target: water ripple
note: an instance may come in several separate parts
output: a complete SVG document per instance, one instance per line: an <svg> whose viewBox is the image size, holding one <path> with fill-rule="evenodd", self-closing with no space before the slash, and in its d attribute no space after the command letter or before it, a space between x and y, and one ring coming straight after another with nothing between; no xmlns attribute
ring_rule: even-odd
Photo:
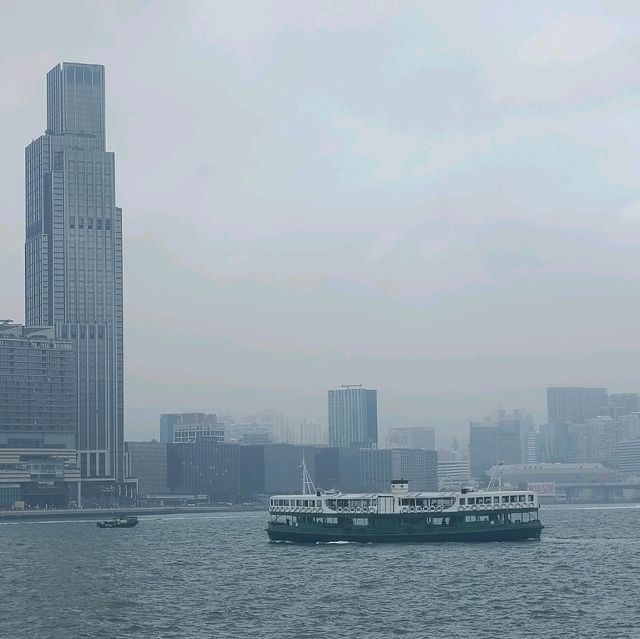
<svg viewBox="0 0 640 639"><path fill-rule="evenodd" d="M168 517L142 517L139 527L131 530L98 530L94 522L72 521L50 527L41 521L3 527L0 548L1 613L0 636L15 639L102 639L106 636L158 639L253 638L258 639L400 638L446 637L452 639L492 639L499 634L526 639L632 637L640 625L640 612L636 604L640 551L636 508L566 508L546 508L542 514L546 527L541 542L470 544L421 544L400 545L322 544L310 546L268 543L264 531L265 516L257 513Z"/></svg>

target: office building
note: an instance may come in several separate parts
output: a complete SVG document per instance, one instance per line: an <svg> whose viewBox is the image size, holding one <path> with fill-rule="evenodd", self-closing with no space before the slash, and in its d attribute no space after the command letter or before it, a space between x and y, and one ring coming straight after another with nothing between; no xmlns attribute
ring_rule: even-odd
<svg viewBox="0 0 640 639"><path fill-rule="evenodd" d="M609 394L608 398L609 414L611 418L616 419L635 413L640 413L640 393L620 393L618 394Z"/></svg>
<svg viewBox="0 0 640 639"><path fill-rule="evenodd" d="M395 479L404 479L409 481L409 491L438 491L438 468L436 451L403 449L361 449L360 454L361 482L363 491L389 491L391 481Z"/></svg>
<svg viewBox="0 0 640 639"><path fill-rule="evenodd" d="M26 147L25 317L27 326L55 326L57 337L72 342L76 358L77 412L77 445L84 488L97 493L104 489L113 493L115 483L121 487L124 479L124 412L122 230L122 211L115 205L115 155L106 150L105 121L105 79L103 65L64 63L56 66L47 75L47 131Z"/></svg>
<svg viewBox="0 0 640 639"><path fill-rule="evenodd" d="M21 325L5 323L0 325L0 447L21 448L33 448L48 447L75 449L77 428L76 365L72 342L67 339L57 339L55 327L25 327Z"/></svg>
<svg viewBox="0 0 640 639"><path fill-rule="evenodd" d="M469 485L471 478L470 468L468 460L441 460L438 456L438 481L440 490L458 490Z"/></svg>
<svg viewBox="0 0 640 639"><path fill-rule="evenodd" d="M342 386L339 390L328 390L328 409L329 445L333 447L352 448L377 448L378 442L377 401L377 392L358 386Z"/></svg>
<svg viewBox="0 0 640 639"><path fill-rule="evenodd" d="M204 438L193 443L175 444L168 444L167 457L167 476L170 491L177 493L208 496L212 502L239 502L241 485L240 474L240 463L241 445L220 443Z"/></svg>
<svg viewBox="0 0 640 639"><path fill-rule="evenodd" d="M491 421L471 422L470 427L469 446L471 474L475 479L486 479L487 471L498 462L509 464L520 464L522 457L522 431L520 422L516 419L507 418L496 423Z"/></svg>
<svg viewBox="0 0 640 639"><path fill-rule="evenodd" d="M547 412L549 420L564 420L571 423L581 424L585 423L587 419L609 414L607 391L603 388L561 387L548 387L547 392Z"/></svg>
<svg viewBox="0 0 640 639"><path fill-rule="evenodd" d="M209 438L221 443L225 441L225 424L220 422L215 414L193 413L180 413L178 414L162 414L160 421L160 440L164 443L192 443L203 437Z"/></svg>
<svg viewBox="0 0 640 639"><path fill-rule="evenodd" d="M59 508L72 507L78 505L80 474L76 450L62 447L56 448L50 446L38 448L32 446L33 442L29 441L29 448L14 447L6 448L0 445L0 509L26 508Z"/></svg>
<svg viewBox="0 0 640 639"><path fill-rule="evenodd" d="M149 442L125 442L125 461L127 477L137 479L138 484L137 493L143 499L149 496L166 494L168 490L167 465L167 444L155 441Z"/></svg>
<svg viewBox="0 0 640 639"><path fill-rule="evenodd" d="M616 465L620 473L626 476L635 477L640 477L640 439L636 439L618 442L615 455L616 461Z"/></svg>
<svg viewBox="0 0 640 639"><path fill-rule="evenodd" d="M393 428L388 431L387 438L387 448L403 448L418 449L435 450L435 429L432 427L417 427L415 428Z"/></svg>
<svg viewBox="0 0 640 639"><path fill-rule="evenodd" d="M327 448L317 448L315 452L315 472L313 477L316 487L324 489L335 489L347 493L362 492L360 461L361 457L359 449L349 448Z"/></svg>

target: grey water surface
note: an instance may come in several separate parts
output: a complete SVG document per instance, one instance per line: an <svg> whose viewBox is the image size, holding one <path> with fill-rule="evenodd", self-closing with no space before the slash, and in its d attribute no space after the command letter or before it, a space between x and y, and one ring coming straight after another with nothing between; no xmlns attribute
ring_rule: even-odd
<svg viewBox="0 0 640 639"><path fill-rule="evenodd" d="M306 546L268 543L264 529L266 513L142 517L137 529L101 530L91 521L1 523L0 528L0 638L5 639L60 639L120 637L147 639L251 638L256 639L308 638L477 638L640 637L640 544L638 507L545 507L540 514L546 526L541 540L517 543L393 545L334 544Z"/></svg>

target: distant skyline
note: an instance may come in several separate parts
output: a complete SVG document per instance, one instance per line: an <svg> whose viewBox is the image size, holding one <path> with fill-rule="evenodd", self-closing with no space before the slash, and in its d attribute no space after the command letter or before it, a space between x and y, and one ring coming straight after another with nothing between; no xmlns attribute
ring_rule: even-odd
<svg viewBox="0 0 640 639"><path fill-rule="evenodd" d="M132 440L154 437L160 413L188 411L254 413L271 407L285 415L326 419L326 391L341 384L360 383L378 390L379 427L435 425L439 438L464 434L470 422L497 408L521 408L543 421L547 386L604 387L614 393L640 391L638 336L640 260L640 73L640 9L632 2L503 3L252 3L37 3L38 21L33 21L33 5L7 0L0 9L0 272L0 316L24 322L24 147L45 131L45 73L61 60L105 65L107 145L118 151L116 200L128 213L123 225L125 260L126 438Z"/></svg>

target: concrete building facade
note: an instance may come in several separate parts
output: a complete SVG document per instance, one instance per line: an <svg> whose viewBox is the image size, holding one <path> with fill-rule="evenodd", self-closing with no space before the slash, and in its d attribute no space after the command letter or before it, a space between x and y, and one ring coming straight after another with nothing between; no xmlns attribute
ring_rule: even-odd
<svg viewBox="0 0 640 639"><path fill-rule="evenodd" d="M0 325L0 447L38 448L43 446L76 449L77 427L76 361L72 342L67 339L57 339L55 327L25 327L21 325L5 323Z"/></svg>
<svg viewBox="0 0 640 639"><path fill-rule="evenodd" d="M389 491L391 481L395 479L408 479L410 491L438 491L438 474L437 451L402 449L361 449L360 454L361 482L363 491Z"/></svg>
<svg viewBox="0 0 640 639"><path fill-rule="evenodd" d="M167 444L155 441L149 442L125 442L125 463L127 477L138 479L138 495L143 498L148 496L166 494L168 490L167 463Z"/></svg>

